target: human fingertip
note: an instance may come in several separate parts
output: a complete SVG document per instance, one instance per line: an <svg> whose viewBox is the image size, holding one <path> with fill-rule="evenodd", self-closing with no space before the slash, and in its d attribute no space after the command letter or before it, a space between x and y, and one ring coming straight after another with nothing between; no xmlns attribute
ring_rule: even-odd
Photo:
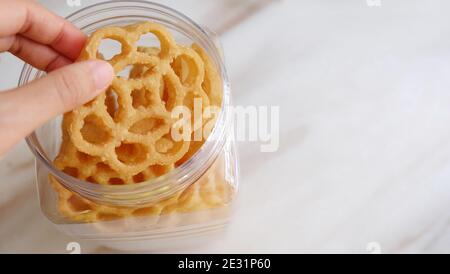
<svg viewBox="0 0 450 274"><path fill-rule="evenodd" d="M90 61L87 61L94 83L96 90L97 93L104 91L111 83L113 78L114 72L113 67L107 62L99 60L94 60Z"/></svg>

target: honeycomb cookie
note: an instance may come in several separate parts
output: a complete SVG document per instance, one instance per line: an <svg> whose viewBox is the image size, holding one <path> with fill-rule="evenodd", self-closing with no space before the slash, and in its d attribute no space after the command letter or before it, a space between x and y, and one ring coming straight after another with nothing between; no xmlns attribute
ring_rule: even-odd
<svg viewBox="0 0 450 274"><path fill-rule="evenodd" d="M112 65L116 74L111 85L105 92L86 104L64 115L62 125L62 142L59 153L54 161L55 166L70 176L95 184L115 186L144 183L166 174L187 161L199 150L209 136L208 130L199 140L194 138L196 129L203 131L209 120L215 122L216 116L191 119L191 131L183 133L192 136L190 140L175 141L172 136L176 119L172 118L171 113L175 107L183 106L194 112L195 99L202 99L201 111L212 106L220 109L222 102L222 83L221 78L206 52L199 45L186 46L178 45L170 33L162 26L148 21L123 27L108 27L97 30L89 38L78 60L105 59L98 49L103 39L114 39L122 45L122 51L107 61ZM58 194L58 207L62 215L74 221L89 222L115 220L128 217L156 216L177 213L183 213L225 206L230 201L233 190L223 178L223 161L218 159L214 165L197 181L183 190L159 202L134 208L112 206L95 203L67 189L50 175L50 183ZM137 43L144 34L153 33L159 41L160 47L138 47ZM120 72L131 66L131 70L128 77L119 76Z"/></svg>

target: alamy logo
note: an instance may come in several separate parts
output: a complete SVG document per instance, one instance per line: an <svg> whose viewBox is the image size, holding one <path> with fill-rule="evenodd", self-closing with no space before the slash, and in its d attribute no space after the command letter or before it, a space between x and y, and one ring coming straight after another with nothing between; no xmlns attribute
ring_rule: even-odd
<svg viewBox="0 0 450 274"><path fill-rule="evenodd" d="M380 7L381 5L381 0L366 0L367 5L370 7Z"/></svg>
<svg viewBox="0 0 450 274"><path fill-rule="evenodd" d="M67 0L66 2L69 7L77 7L81 6L81 0Z"/></svg>
<svg viewBox="0 0 450 274"><path fill-rule="evenodd" d="M67 244L66 249L66 250L70 252L70 254L81 254L81 247L79 243L77 242L71 242Z"/></svg>
<svg viewBox="0 0 450 274"><path fill-rule="evenodd" d="M381 244L377 242L369 242L366 247L366 251L370 253L371 254L380 254L382 253Z"/></svg>
<svg viewBox="0 0 450 274"><path fill-rule="evenodd" d="M261 152L276 152L279 147L279 131L280 115L279 106L259 106L249 105L247 106L240 106L228 107L227 112L232 114L234 125L233 131L235 141L261 142L260 149ZM200 98L194 99L193 110L185 106L178 106L173 109L171 115L175 122L172 128L171 134L172 139L177 142L182 141L201 141L211 133L220 114L221 110L220 108L213 106L204 107Z"/></svg>

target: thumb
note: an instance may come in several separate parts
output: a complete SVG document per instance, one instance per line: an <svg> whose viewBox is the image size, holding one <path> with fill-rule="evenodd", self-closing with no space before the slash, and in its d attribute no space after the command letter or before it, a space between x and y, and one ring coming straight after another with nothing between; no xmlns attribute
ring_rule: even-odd
<svg viewBox="0 0 450 274"><path fill-rule="evenodd" d="M40 126L50 119L58 115L69 111L89 101L105 90L111 84L114 72L112 67L107 62L96 60L80 62L69 65L49 73L46 77L34 81L29 84L16 89L0 93L0 127L2 131L0 135L0 155L21 139L29 134L36 128Z"/></svg>

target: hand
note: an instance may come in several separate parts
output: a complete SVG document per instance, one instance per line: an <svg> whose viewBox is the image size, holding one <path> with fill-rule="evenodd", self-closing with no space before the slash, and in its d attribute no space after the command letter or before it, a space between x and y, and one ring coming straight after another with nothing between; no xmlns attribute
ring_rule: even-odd
<svg viewBox="0 0 450 274"><path fill-rule="evenodd" d="M49 72L47 76L41 79L34 81L27 85L0 93L0 155L3 154L21 139L29 134L48 120L58 115L69 111L89 101L105 90L112 80L113 74L113 68L105 61L88 61L72 64L79 54L86 41L85 35L70 23L43 8L33 1L25 0L0 0L0 52L8 51L36 68Z"/></svg>

